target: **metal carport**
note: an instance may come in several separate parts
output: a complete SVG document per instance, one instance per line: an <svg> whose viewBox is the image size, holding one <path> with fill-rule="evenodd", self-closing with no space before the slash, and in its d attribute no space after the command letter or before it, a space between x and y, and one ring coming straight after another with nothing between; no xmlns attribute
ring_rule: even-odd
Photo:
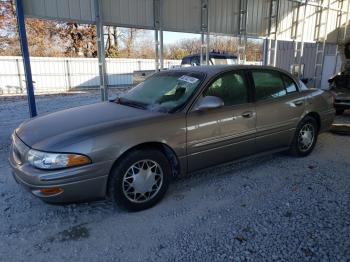
<svg viewBox="0 0 350 262"><path fill-rule="evenodd" d="M210 34L219 34L239 37L239 44L238 51L241 64L245 62L245 48L248 37L256 37L265 39L264 52L264 64L276 65L277 51L277 44L279 40L294 41L294 53L293 70L300 67L304 49L304 43L317 43L314 76L315 82L319 81L322 70L326 43L337 43L345 39L348 31L350 0L335 1L331 0L227 0L16 0L17 19L26 78L28 99L31 117L37 116L25 27L25 17L29 17L95 24L97 29L99 68L101 95L102 100L108 100L108 95L104 51L103 25L113 25L134 28L155 30L156 70L163 69L163 31L171 31L201 34L202 43L201 50L201 63L207 63L203 54L209 51ZM336 50L335 56L339 57L339 50Z"/></svg>

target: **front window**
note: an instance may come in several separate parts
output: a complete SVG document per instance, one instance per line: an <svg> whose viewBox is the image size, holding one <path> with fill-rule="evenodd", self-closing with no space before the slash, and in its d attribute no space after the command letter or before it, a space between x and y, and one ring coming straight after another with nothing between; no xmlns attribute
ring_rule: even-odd
<svg viewBox="0 0 350 262"><path fill-rule="evenodd" d="M183 106L193 94L204 78L204 75L200 73L182 72L176 72L162 72L154 75L133 88L118 99L119 103L146 109L165 112L171 112Z"/></svg>
<svg viewBox="0 0 350 262"><path fill-rule="evenodd" d="M230 72L225 74L214 81L203 94L203 96L215 96L221 98L224 102L224 106L232 106L242 104L247 102L248 100L247 83L243 71L238 71L234 72Z"/></svg>

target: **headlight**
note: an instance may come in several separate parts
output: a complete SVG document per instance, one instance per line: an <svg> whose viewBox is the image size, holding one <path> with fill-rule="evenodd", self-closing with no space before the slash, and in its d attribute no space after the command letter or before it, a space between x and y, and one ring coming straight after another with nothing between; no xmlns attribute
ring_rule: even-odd
<svg viewBox="0 0 350 262"><path fill-rule="evenodd" d="M28 162L33 166L37 168L44 169L58 169L62 168L78 166L87 164L91 163L91 159L86 156L77 154L69 154L51 153L43 152L31 149L28 153L27 158Z"/></svg>

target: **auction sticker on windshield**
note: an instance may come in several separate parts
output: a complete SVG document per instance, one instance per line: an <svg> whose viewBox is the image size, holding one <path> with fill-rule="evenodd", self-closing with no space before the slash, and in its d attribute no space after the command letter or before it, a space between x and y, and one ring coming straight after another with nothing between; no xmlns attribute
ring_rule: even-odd
<svg viewBox="0 0 350 262"><path fill-rule="evenodd" d="M179 78L178 79L178 80L184 81L188 83L192 84L196 83L199 79L197 79L197 78L185 75L184 75Z"/></svg>

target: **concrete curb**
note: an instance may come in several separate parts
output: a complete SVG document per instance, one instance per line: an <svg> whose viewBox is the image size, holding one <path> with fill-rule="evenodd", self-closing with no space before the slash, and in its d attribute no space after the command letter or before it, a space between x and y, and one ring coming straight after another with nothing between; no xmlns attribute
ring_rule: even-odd
<svg viewBox="0 0 350 262"><path fill-rule="evenodd" d="M333 133L344 135L350 135L350 124L333 124L331 127L330 131Z"/></svg>

